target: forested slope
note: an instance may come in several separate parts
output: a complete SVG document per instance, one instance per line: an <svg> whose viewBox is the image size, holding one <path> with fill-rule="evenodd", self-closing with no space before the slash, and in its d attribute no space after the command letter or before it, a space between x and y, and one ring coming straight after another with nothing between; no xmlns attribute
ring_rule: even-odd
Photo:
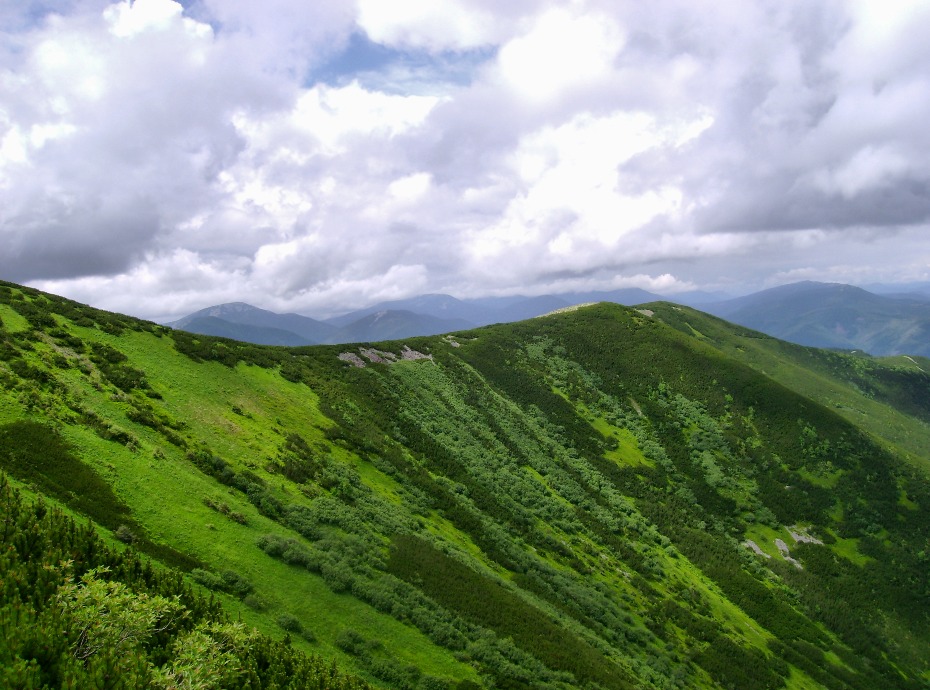
<svg viewBox="0 0 930 690"><path fill-rule="evenodd" d="M719 350L724 354L750 366L797 392L833 409L848 420L868 432L916 465L930 470L930 368L930 359L917 356L873 357L860 351L851 352L835 351L797 345L722 320L696 310L667 303L644 305L665 323Z"/></svg>
<svg viewBox="0 0 930 690"><path fill-rule="evenodd" d="M273 636L289 634L292 647L334 658L375 684L398 688L469 687L749 687L926 688L930 656L928 554L930 492L926 453L870 431L796 384L797 376L842 384L846 403L864 395L863 382L881 381L868 399L916 433L924 425L921 391L930 391L922 370L871 362L868 369L836 353L838 369L861 370L857 389L799 353L764 354L792 375L771 379L718 324L717 332L658 304L643 312L611 304L458 334L363 346L272 348L185 334L9 284L0 287L0 434L4 434L3 468L17 481L96 522L107 535L185 572L185 581L209 588L227 611Z"/></svg>

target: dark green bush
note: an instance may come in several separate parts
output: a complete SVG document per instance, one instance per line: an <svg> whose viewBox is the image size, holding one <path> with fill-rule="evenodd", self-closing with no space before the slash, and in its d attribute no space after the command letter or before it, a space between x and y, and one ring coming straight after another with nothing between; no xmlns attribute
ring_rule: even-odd
<svg viewBox="0 0 930 690"><path fill-rule="evenodd" d="M231 569L227 569L217 573L200 568L194 568L191 572L191 576L195 581L209 589L226 592L242 598L253 592L254 587L247 579Z"/></svg>
<svg viewBox="0 0 930 690"><path fill-rule="evenodd" d="M347 627L341 631L336 638L334 643L338 648L347 653L354 656L358 656L364 652L366 647L366 639L356 631Z"/></svg>
<svg viewBox="0 0 930 690"><path fill-rule="evenodd" d="M303 626L299 619L293 615L288 613L284 613L279 615L276 619L277 624L283 629L288 632L299 634L303 633Z"/></svg>

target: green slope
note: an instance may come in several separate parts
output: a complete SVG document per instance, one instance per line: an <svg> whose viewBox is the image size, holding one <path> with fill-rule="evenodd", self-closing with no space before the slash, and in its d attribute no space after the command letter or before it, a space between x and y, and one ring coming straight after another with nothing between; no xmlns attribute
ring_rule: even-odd
<svg viewBox="0 0 930 690"><path fill-rule="evenodd" d="M0 474L0 515L3 525L0 559L0 688L191 688L314 688L336 690L364 690L371 686L340 672L329 660L298 653L287 640L276 641L229 619L216 601L200 596L177 573L148 563L132 551L117 549L102 540L92 525L80 525L64 512L26 496L30 492L14 488L6 476Z"/></svg>
<svg viewBox="0 0 930 690"><path fill-rule="evenodd" d="M294 646L332 658L384 687L754 687L924 687L929 680L927 452L915 438L927 422L919 366L861 360L769 342L749 348L747 333L690 310L652 304L649 312L602 304L517 324L372 346L271 348L184 334L8 284L0 287L0 429L9 443L35 446L28 454L0 453L6 472L112 531L133 532L134 548L186 571L190 581L212 588L227 610L273 636L295 628ZM59 444L82 459L78 469L40 462ZM892 421L864 424L852 408Z"/></svg>
<svg viewBox="0 0 930 690"><path fill-rule="evenodd" d="M747 364L795 391L833 409L848 420L868 432L915 464L929 471L930 425L930 360L918 356L872 357L863 353L846 353L806 347L786 342L724 321L692 309L666 303L644 305L656 313L656 318L684 333L690 334L720 350L724 354Z"/></svg>

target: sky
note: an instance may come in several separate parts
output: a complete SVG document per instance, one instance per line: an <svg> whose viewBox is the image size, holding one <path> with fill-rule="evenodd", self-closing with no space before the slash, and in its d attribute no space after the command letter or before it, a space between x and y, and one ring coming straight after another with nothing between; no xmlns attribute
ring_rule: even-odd
<svg viewBox="0 0 930 690"><path fill-rule="evenodd" d="M0 277L114 311L163 322L214 304L243 300L262 308L322 317L383 301L432 292L466 297L640 288L671 296L696 289L738 294L801 280L870 284L930 281L930 3L922 1L611 0L263 0L0 0Z"/></svg>

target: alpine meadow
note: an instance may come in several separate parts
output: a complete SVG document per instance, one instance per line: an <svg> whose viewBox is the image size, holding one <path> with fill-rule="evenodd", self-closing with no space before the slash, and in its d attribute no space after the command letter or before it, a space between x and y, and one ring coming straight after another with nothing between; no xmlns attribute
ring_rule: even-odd
<svg viewBox="0 0 930 690"><path fill-rule="evenodd" d="M521 322L380 343L277 348L194 334L90 307L13 283L0 283L0 511L0 688L579 688L916 689L930 684L930 359L876 356L793 345L680 305L658 302L631 308L605 303L585 305Z"/></svg>

